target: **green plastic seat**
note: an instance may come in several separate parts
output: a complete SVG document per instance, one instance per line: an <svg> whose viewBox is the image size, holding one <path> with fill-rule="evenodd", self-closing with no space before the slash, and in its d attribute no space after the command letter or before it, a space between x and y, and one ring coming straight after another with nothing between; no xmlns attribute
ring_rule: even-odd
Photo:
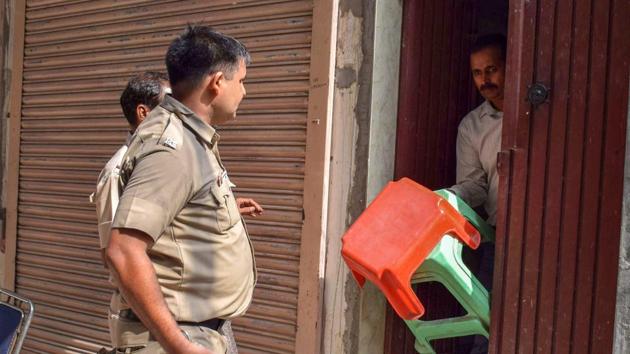
<svg viewBox="0 0 630 354"><path fill-rule="evenodd" d="M426 321L420 320L409 320L405 322L416 338L415 347L416 351L422 354L436 354L430 343L431 340L472 335L482 335L489 338L490 310L489 295L487 290L471 272L462 259L463 244L453 237L447 234L442 239L413 275L411 282L418 283L436 281L444 285L449 292L453 295L466 311L466 315L457 317ZM440 190L435 192L444 198L464 216L480 233L484 241L494 241L495 236L493 228L474 212L469 206L453 193L447 190Z"/></svg>

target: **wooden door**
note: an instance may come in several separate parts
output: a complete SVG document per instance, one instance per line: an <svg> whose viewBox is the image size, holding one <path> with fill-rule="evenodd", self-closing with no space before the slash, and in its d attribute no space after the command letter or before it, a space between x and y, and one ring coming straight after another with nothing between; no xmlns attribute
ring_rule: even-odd
<svg viewBox="0 0 630 354"><path fill-rule="evenodd" d="M507 83L502 151L499 158L500 192L491 331L491 353L610 353L612 349L622 198L628 91L629 32L630 3L626 0L511 0ZM549 88L549 98L537 107L526 100L528 87L537 82Z"/></svg>

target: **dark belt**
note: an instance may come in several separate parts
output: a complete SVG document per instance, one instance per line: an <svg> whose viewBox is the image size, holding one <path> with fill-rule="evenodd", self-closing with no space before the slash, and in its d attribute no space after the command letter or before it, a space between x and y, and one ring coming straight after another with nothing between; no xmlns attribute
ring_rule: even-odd
<svg viewBox="0 0 630 354"><path fill-rule="evenodd" d="M204 327L216 331L224 324L225 320L218 318L211 319L200 322L178 321L178 325L185 326L189 326ZM119 317L127 320L132 321L141 322L138 316L130 309L126 309L119 312Z"/></svg>
<svg viewBox="0 0 630 354"><path fill-rule="evenodd" d="M208 328L215 331L218 331L220 327L224 324L225 320L218 318L213 318L215 319L211 319L200 322L196 322L178 321L178 325L183 326L192 326L203 327Z"/></svg>

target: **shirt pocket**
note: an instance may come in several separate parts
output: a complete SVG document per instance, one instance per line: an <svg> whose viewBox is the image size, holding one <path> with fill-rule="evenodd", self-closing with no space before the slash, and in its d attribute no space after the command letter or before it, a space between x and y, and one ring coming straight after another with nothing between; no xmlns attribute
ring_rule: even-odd
<svg viewBox="0 0 630 354"><path fill-rule="evenodd" d="M240 221L241 219L238 207L234 196L228 183L223 183L219 185L214 182L211 186L210 191L217 202L219 207L217 209L216 216L219 229L223 232L228 230Z"/></svg>

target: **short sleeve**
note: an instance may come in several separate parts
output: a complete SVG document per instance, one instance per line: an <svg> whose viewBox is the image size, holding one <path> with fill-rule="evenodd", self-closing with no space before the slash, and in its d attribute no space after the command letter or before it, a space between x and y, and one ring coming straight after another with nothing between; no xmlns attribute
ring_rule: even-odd
<svg viewBox="0 0 630 354"><path fill-rule="evenodd" d="M186 204L191 194L192 182L174 150L165 149L146 154L137 160L127 184L123 190L111 228L128 228L138 230L147 234L155 241L171 223L176 215Z"/></svg>

